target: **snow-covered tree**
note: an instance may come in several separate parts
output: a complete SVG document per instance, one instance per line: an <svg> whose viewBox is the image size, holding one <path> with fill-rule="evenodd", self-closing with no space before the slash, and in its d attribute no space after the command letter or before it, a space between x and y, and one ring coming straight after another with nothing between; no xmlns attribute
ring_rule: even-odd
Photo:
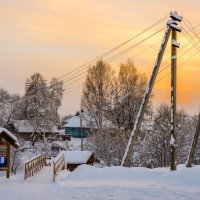
<svg viewBox="0 0 200 200"><path fill-rule="evenodd" d="M116 166L120 165L124 152L125 147L127 143L129 135L130 135L129 131L121 130L120 133L118 129L110 128L104 128L103 132L99 134L94 133L89 136L88 140L88 144L87 144L89 149L94 151L96 156L99 158L103 165L109 166L116 165Z"/></svg>
<svg viewBox="0 0 200 200"><path fill-rule="evenodd" d="M149 132L145 132L145 136L144 140L142 144L143 148L143 152L140 152L141 156L141 160L142 166L151 167L164 167L169 165L170 157L170 148L169 144L170 134L170 123L169 107L166 105L161 105L157 110L153 123L152 128Z"/></svg>
<svg viewBox="0 0 200 200"><path fill-rule="evenodd" d="M35 73L28 79L27 80L25 86L25 94L23 98L23 100L24 118L28 120L34 130L32 134L32 142L33 146L36 139L37 133L39 133L44 137L44 141L46 141L45 135L45 131L49 130L49 132L52 128L52 127L56 125L58 121L58 118L57 111L61 104L62 97L63 93L63 83L53 78L49 86L47 85L46 81L39 73Z"/></svg>
<svg viewBox="0 0 200 200"><path fill-rule="evenodd" d="M182 110L177 112L177 125L176 129L177 135L177 162L178 164L182 164L186 163L188 156L192 140L193 134L195 130L195 119L187 114L184 110Z"/></svg>
<svg viewBox="0 0 200 200"><path fill-rule="evenodd" d="M145 131L145 137L139 152L140 166L144 166L152 168L155 167L164 167L169 166L170 162L170 110L168 105L162 104L157 110L154 118L152 127L150 131ZM177 112L177 120L176 129L177 139L176 143L177 155L177 164L185 163L187 159L187 155L188 155L192 137L192 133L194 129L194 119L190 116L186 114L183 110Z"/></svg>
<svg viewBox="0 0 200 200"><path fill-rule="evenodd" d="M21 97L17 94L9 94L6 90L2 89L0 89L0 125L3 126L5 125L13 122L13 120L17 119L20 114L21 110L20 112Z"/></svg>

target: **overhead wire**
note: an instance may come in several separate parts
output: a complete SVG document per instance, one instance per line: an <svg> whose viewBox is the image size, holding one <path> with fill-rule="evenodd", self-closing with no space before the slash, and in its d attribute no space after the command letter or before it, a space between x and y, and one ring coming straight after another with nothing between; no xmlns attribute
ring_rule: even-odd
<svg viewBox="0 0 200 200"><path fill-rule="evenodd" d="M198 25L194 28L190 21L185 18L183 19L183 23L187 26L190 31L194 33L195 36L200 40L200 39L195 29L196 27L197 29L200 25L200 24ZM189 24L191 27L191 28L186 24L189 23Z"/></svg>
<svg viewBox="0 0 200 200"><path fill-rule="evenodd" d="M194 53L181 63L176 67L178 68L182 66L184 65L182 64L184 64L197 54L200 52L199 48L198 50L197 48L198 51ZM192 48L194 48L194 45L193 45L188 49L179 57L177 58L180 58L184 56L184 55L190 51L191 51ZM169 75L171 74L169 73L167 74L162 77L157 81L156 80L156 84L162 80ZM200 42L199 40L198 44Z"/></svg>
<svg viewBox="0 0 200 200"><path fill-rule="evenodd" d="M128 50L125 50L121 52L114 56L112 57L115 58L117 58L117 56L122 54L123 56L123 53L127 51ZM179 58L180 58L185 55L185 53L189 51L191 48L190 48L184 52ZM186 43L185 46L182 47L182 50L187 47L189 43ZM167 66L160 71L159 73L163 72L168 66L169 68L169 65ZM139 55L143 52L147 50L148 49L144 49L144 50L137 54ZM112 59L113 58L110 58L107 60L105 61L110 61L111 63ZM76 80L81 80L79 79L84 78L82 77ZM88 71L86 71L84 72L80 74L82 74L86 72ZM168 63L167 62L165 63L164 64L164 65ZM70 85L73 83L68 84ZM191 28L190 31L192 31Z"/></svg>
<svg viewBox="0 0 200 200"><path fill-rule="evenodd" d="M192 45L198 50L200 50L200 46L199 48L198 43L195 43L197 42L193 40L185 30L186 29L183 29L183 33L189 42L191 42Z"/></svg>
<svg viewBox="0 0 200 200"><path fill-rule="evenodd" d="M169 15L168 13L166 16L165 14L165 16L161 18L157 21L142 31L126 41L117 46L110 50L95 58L81 66L63 75L55 79L59 80L63 78L68 75L72 74L74 72L79 70L84 67L86 67L90 64L91 64L109 54L113 52L129 42L134 39L138 37L149 30L155 26L156 26L166 19ZM38 92L40 89L40 87L37 87ZM51 83L47 83L48 86Z"/></svg>
<svg viewBox="0 0 200 200"><path fill-rule="evenodd" d="M159 71L158 74L160 74L167 69L170 65L169 63L168 65ZM188 51L191 51L189 50L193 47L191 47L188 49L182 54L177 58L179 58L183 57ZM183 46L180 52L184 50L188 45L190 42L189 42L184 45L186 46ZM167 61L163 64L162 64L160 68L161 68L167 64L169 62ZM146 49L145 49L139 53L137 54L139 55L143 52L147 50L148 49L150 49L148 48ZM77 81L83 78L83 77L80 78L76 80ZM181 39L183 36L180 37L180 38ZM68 84L70 85L73 83Z"/></svg>
<svg viewBox="0 0 200 200"><path fill-rule="evenodd" d="M162 28L160 29L154 33L138 42L137 43L132 45L126 49L120 52L113 56L112 56L106 60L104 60L105 64L106 62L107 64L116 59L120 56L123 55L134 48L140 45L144 42L160 32L165 28ZM73 77L74 76L61 80L64 82L66 82L74 78ZM84 73L88 72L88 69L87 69L83 72L79 74L82 75ZM76 77L78 76L76 75L80 72L77 72L73 75Z"/></svg>
<svg viewBox="0 0 200 200"><path fill-rule="evenodd" d="M116 55L115 55L104 61L107 65L108 64L112 61L116 59L120 56L123 55L134 48L138 46L144 42L151 38L155 35L162 31L165 27L160 29L159 30L147 37L133 45L132 45L126 49L122 51ZM63 80L63 83L65 83L74 79L78 77L83 74L87 73L89 69L86 70L76 75L69 78ZM78 80L77 78L76 80Z"/></svg>
<svg viewBox="0 0 200 200"><path fill-rule="evenodd" d="M166 27L162 28L151 35L144 39L140 42L137 43L133 45L127 49L126 49L112 57L104 61L106 62L110 62L116 59L122 55L126 53L134 48L138 46L142 43L149 39L158 33L165 29L165 28Z"/></svg>
<svg viewBox="0 0 200 200"><path fill-rule="evenodd" d="M109 58L106 60L104 61L108 63L109 63L125 53L126 53L134 47L135 47L141 44L140 42L139 42L135 44L130 47L129 48L124 50L116 55L112 56L114 57ZM70 81L71 80L89 71L87 70L83 71L85 72L80 73L80 74L75 76L71 78L66 79L66 81L64 78L64 82ZM152 34L152 36L149 36L149 38L145 38L142 42L146 41L148 39L153 36L153 35L158 34L156 33L154 34ZM159 33L162 29L158 31ZM147 51L145 50L141 52ZM78 78L77 80L79 80Z"/></svg>
<svg viewBox="0 0 200 200"><path fill-rule="evenodd" d="M184 64L197 54L200 52L198 51L194 53L181 63L176 67L179 68L183 66L183 64ZM155 84L156 84L171 74L169 73L165 75L158 80L157 80Z"/></svg>
<svg viewBox="0 0 200 200"><path fill-rule="evenodd" d="M135 58L143 53L148 50L154 47L160 43L162 41L160 41L156 42L156 43L152 45L147 48L144 49L138 53L133 55L133 58ZM65 91L64 93L67 94L69 92L69 93L73 91L73 89L69 91ZM83 85L82 84L78 86L79 87L74 88L74 90L79 88ZM83 78L82 76L80 79ZM85 75L84 77L86 77Z"/></svg>
<svg viewBox="0 0 200 200"><path fill-rule="evenodd" d="M194 53L185 60L178 65L177 68L180 68L181 67L188 61L193 57L200 52L199 48L198 50L197 48L198 51ZM181 55L179 58L183 57L187 52L191 51L191 50L194 46L193 42L192 44L193 45L182 54ZM171 74L171 72L169 72L169 73L165 75L161 78L154 83L156 84ZM170 65L170 64L164 68L160 71L159 70L158 74L162 73L162 71L166 70ZM187 46L191 43L190 39L189 42L185 45ZM199 40L197 44L200 42L200 40ZM195 35L196 37L196 34Z"/></svg>
<svg viewBox="0 0 200 200"><path fill-rule="evenodd" d="M56 79L58 79L59 80L63 78L68 75L72 74L72 73L81 69L84 67L86 67L91 64L97 61L98 60L99 60L106 56L115 51L129 42L138 37L149 30L155 26L156 26L166 19L169 15L168 13L167 15L166 15L148 27L139 33L129 39L124 42L123 42L119 45L118 45L110 50L95 58L84 64L69 72L63 75Z"/></svg>
<svg viewBox="0 0 200 200"><path fill-rule="evenodd" d="M186 50L186 51L179 56L178 55L178 59L182 58L185 54L189 52L194 46L195 45L192 46L187 49ZM190 43L191 45L191 41L189 40L190 41L186 43L185 47L182 47L179 53L181 53ZM170 62L167 66L162 69L160 70L158 74L160 74L167 69L170 65ZM186 39L188 40L186 37L185 35L182 36L185 36ZM199 27L199 25L195 26L198 27ZM198 44L200 41L197 42L197 43ZM183 37L181 37L181 38L185 38ZM162 68L162 66L160 67Z"/></svg>

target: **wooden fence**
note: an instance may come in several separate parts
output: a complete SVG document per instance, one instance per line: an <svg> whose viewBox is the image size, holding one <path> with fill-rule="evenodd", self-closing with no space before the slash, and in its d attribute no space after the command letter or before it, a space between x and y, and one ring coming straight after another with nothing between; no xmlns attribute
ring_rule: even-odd
<svg viewBox="0 0 200 200"><path fill-rule="evenodd" d="M65 169L65 161L64 154L60 154L62 155L58 155L58 157L53 163L53 181L55 182L56 177L61 170Z"/></svg>
<svg viewBox="0 0 200 200"><path fill-rule="evenodd" d="M46 158L46 154L44 153L42 154L41 154L30 160L25 163L25 167L24 180L25 180L30 177L37 173L39 171L45 166L47 166Z"/></svg>

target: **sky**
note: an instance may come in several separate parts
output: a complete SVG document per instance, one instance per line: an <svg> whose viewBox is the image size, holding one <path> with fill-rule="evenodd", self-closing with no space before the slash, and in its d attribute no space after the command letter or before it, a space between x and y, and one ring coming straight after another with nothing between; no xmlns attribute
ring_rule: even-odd
<svg viewBox="0 0 200 200"><path fill-rule="evenodd" d="M41 73L47 81L54 77L59 77L68 73L116 46L127 40L151 25L162 17L175 10L187 20L191 22L193 26L200 24L200 1L196 0L175 0L162 1L154 0L148 1L142 0L138 1L134 0L98 0L34 0L0 0L0 86L12 93L24 94L24 86L26 79L36 72ZM179 109L184 109L191 114L197 114L200 110L200 52L178 69L177 82L177 105ZM132 59L139 72L149 75L153 67L164 32L163 30L142 45L115 60L109 64L117 71L120 63L126 62L128 58ZM84 77L76 82L68 81L65 85L65 93L63 99L63 104L59 111L61 115L73 114L80 109L80 102ZM155 86L153 91L154 97L154 105L157 106L162 103L170 103L170 76L166 76L170 72L169 66L168 69L158 76L158 81ZM158 30L166 26L166 19L157 27L148 31L145 35L122 48L126 48ZM198 50L194 48L187 54L183 58L178 60L178 65ZM183 48L187 41L181 32L177 37ZM170 43L163 59L170 61ZM136 54L146 48L154 45L156 46L137 57ZM181 52L181 46L177 53Z"/></svg>

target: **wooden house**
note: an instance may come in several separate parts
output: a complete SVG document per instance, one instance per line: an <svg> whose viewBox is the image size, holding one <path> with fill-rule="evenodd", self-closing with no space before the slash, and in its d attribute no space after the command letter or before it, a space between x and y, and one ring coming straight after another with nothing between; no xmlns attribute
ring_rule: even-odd
<svg viewBox="0 0 200 200"><path fill-rule="evenodd" d="M11 124L8 124L3 127L7 128L10 132L11 131L18 137L22 138L27 141L30 141L32 138L32 134L34 131L33 127L31 125L28 120L17 120ZM46 138L54 138L58 137L59 131L57 127L55 126L50 130L40 130L36 131L36 141L42 139L42 134L40 133L44 133Z"/></svg>
<svg viewBox="0 0 200 200"><path fill-rule="evenodd" d="M65 122L67 123L64 126L66 136L67 135L71 135L73 137L81 138L81 121L80 116L74 116ZM83 118L82 121L82 137L87 137L90 129L87 124L85 118Z"/></svg>
<svg viewBox="0 0 200 200"><path fill-rule="evenodd" d="M82 130L82 137L87 137L91 130L97 130L97 128L94 117L85 112L84 112L80 115L76 115L67 120L64 126L63 126L65 130L65 134L67 135L71 135L72 137L76 137L81 138L81 128ZM113 123L107 119L104 118L102 124L104 128L113 128L115 127Z"/></svg>

